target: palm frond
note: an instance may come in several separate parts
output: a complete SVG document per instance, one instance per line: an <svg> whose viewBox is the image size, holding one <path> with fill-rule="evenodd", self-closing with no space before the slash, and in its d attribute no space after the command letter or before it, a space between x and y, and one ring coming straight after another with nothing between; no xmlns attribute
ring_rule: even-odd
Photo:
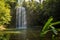
<svg viewBox="0 0 60 40"><path fill-rule="evenodd" d="M44 31L48 30L50 23L54 20L52 19L54 18L50 17L44 26L42 30L43 31Z"/></svg>
<svg viewBox="0 0 60 40"><path fill-rule="evenodd" d="M60 24L60 21L52 23L49 25L55 25Z"/></svg>
<svg viewBox="0 0 60 40"><path fill-rule="evenodd" d="M50 25L52 33L53 32L56 36L58 33L55 27L54 27Z"/></svg>

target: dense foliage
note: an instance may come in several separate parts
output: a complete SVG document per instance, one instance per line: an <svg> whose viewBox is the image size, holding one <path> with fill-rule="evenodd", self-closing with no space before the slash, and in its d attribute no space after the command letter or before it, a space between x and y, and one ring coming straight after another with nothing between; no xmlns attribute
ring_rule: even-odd
<svg viewBox="0 0 60 40"><path fill-rule="evenodd" d="M27 15L28 26L39 26L40 16L39 17L41 9L40 6L40 4L38 2L34 1L27 1L29 2L24 2L23 5L26 9Z"/></svg>
<svg viewBox="0 0 60 40"><path fill-rule="evenodd" d="M5 4L5 0L0 0L0 25L8 24L11 19L10 13L10 9L8 8L10 7L6 2Z"/></svg>
<svg viewBox="0 0 60 40"><path fill-rule="evenodd" d="M52 36L51 40L56 40L56 36L58 35L59 30L56 30L58 29L53 26L59 24L60 24L60 21L56 22L51 22L54 21L53 18L54 17L50 17L47 21L43 27L43 28L40 33L40 36L42 40L43 38L43 37L47 35L48 31L51 35L52 32L51 38ZM57 40L58 40L58 39L57 38Z"/></svg>
<svg viewBox="0 0 60 40"><path fill-rule="evenodd" d="M54 20L58 20L59 19L59 15L60 3L59 5L60 1L58 0L47 0L43 2L43 10L42 8L44 15L51 16L53 16L54 18L58 18Z"/></svg>
<svg viewBox="0 0 60 40"><path fill-rule="evenodd" d="M52 16L54 17L54 21L60 21L60 0L47 0L42 3L43 6L42 11L43 17L45 20L43 21L47 20L50 16ZM56 26L59 27L59 26L60 25Z"/></svg>
<svg viewBox="0 0 60 40"><path fill-rule="evenodd" d="M59 16L60 10L60 0L44 0L42 3L34 1L35 0L32 0L30 1L22 3L24 4L22 5L26 8L27 12L28 19L26 19L30 22L28 23L30 27L30 24L32 26L36 26L40 25L40 26L45 24L45 23L50 16L53 16L54 20L55 21L59 21L60 19L60 14ZM40 0L40 1L41 1L42 0Z"/></svg>

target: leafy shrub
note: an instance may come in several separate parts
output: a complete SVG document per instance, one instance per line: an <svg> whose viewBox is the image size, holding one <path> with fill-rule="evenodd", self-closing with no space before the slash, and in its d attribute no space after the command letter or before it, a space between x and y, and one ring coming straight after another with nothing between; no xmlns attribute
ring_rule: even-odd
<svg viewBox="0 0 60 40"><path fill-rule="evenodd" d="M54 17L50 17L46 23L45 24L40 34L41 37L44 37L47 33L51 31L52 32L53 32L52 36L52 40L56 39L54 38L56 34L57 36L58 32L54 26L55 25L60 24L60 21L54 22L52 24L53 18Z"/></svg>
<svg viewBox="0 0 60 40"><path fill-rule="evenodd" d="M9 5L5 3L5 0L0 0L0 25L8 24L10 22L8 21L12 21L11 20L10 12Z"/></svg>

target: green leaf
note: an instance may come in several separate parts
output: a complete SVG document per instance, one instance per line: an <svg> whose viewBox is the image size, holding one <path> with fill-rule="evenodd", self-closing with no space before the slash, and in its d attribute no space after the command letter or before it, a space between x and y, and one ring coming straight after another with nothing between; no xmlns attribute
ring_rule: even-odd
<svg viewBox="0 0 60 40"><path fill-rule="evenodd" d="M55 40L55 35L52 35L52 40Z"/></svg>
<svg viewBox="0 0 60 40"><path fill-rule="evenodd" d="M57 35L58 33L56 29L54 29L56 28L50 25L51 29L52 28L51 32L52 30L54 34Z"/></svg>
<svg viewBox="0 0 60 40"><path fill-rule="evenodd" d="M60 24L60 21L52 23L49 25L55 25Z"/></svg>
<svg viewBox="0 0 60 40"><path fill-rule="evenodd" d="M56 28L57 31L60 31L60 28Z"/></svg>
<svg viewBox="0 0 60 40"><path fill-rule="evenodd" d="M44 26L42 30L43 31L45 31L49 29L49 26L53 19L54 18L50 17Z"/></svg>
<svg viewBox="0 0 60 40"><path fill-rule="evenodd" d="M5 2L5 0L0 0L0 25L8 24L9 22L10 21L11 21L10 9L8 6L9 6L8 3Z"/></svg>
<svg viewBox="0 0 60 40"><path fill-rule="evenodd" d="M44 31L40 33L40 35L41 37L47 34L47 32L51 31L49 30L45 31Z"/></svg>

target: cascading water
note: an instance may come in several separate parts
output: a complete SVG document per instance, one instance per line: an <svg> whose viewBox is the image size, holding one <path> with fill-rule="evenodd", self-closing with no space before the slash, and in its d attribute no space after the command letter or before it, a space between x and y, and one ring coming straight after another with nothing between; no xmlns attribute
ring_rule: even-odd
<svg viewBox="0 0 60 40"><path fill-rule="evenodd" d="M16 13L16 28L21 29L26 29L27 26L26 23L27 25L26 20L26 11L24 7L18 7Z"/></svg>
<svg viewBox="0 0 60 40"><path fill-rule="evenodd" d="M26 11L24 7L20 6L18 8L17 6L16 15L16 28L21 29L26 29L27 26L26 23L27 25L26 20ZM18 0L18 4L21 5L22 3L23 2L20 3L21 0Z"/></svg>
<svg viewBox="0 0 60 40"><path fill-rule="evenodd" d="M25 40L26 38L26 32L27 26L26 15L26 11L24 7L20 6L18 8L17 6L16 13L16 28L21 30L22 28L22 34L18 37L20 38L22 38L18 40ZM22 3L23 2L20 3L21 0L18 0L18 4L21 5Z"/></svg>

